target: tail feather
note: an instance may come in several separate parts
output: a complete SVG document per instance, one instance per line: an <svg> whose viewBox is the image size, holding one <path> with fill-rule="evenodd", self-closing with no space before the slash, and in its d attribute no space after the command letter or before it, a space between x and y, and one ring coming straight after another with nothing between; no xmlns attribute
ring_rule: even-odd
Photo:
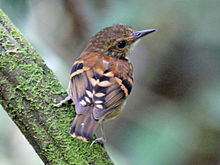
<svg viewBox="0 0 220 165"><path fill-rule="evenodd" d="M71 137L72 136L82 140L87 141L93 136L97 126L98 122L99 121L95 120L92 113L88 113L84 114L80 114L76 115L76 116L70 128Z"/></svg>

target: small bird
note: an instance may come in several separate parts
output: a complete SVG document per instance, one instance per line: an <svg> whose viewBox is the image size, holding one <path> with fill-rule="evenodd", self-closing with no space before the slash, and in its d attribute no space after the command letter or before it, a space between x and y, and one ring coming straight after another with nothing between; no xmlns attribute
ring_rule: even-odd
<svg viewBox="0 0 220 165"><path fill-rule="evenodd" d="M55 106L58 106L70 100L74 101L76 112L76 116L70 128L70 132L72 136L85 141L89 141L94 134L94 133L99 122L101 125L101 130L103 135L103 120L115 118L122 110L126 102L126 100L131 91L133 84L133 68L127 57L127 55L132 47L140 38L149 34L156 30L152 29L137 31L127 26L120 24L116 24L103 29L91 38L87 46L77 59L73 64L70 74L70 80L68 90L68 96ZM92 143L97 142L104 143L105 139L104 136L94 140Z"/></svg>

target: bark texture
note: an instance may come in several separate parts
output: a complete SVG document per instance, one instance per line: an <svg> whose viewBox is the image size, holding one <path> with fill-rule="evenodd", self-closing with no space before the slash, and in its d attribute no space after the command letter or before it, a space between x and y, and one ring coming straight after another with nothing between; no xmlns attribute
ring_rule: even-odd
<svg viewBox="0 0 220 165"><path fill-rule="evenodd" d="M47 66L35 49L31 46L29 42L24 39L22 35L10 21L6 15L0 9L0 103L8 114L16 124L45 164L108 164L113 164L106 152L100 145L95 144L90 148L90 143L86 143L80 140L71 137L69 131L70 124L75 116L74 106L67 104L59 108L52 107L53 105L61 100L66 96L66 92L58 81L55 75Z"/></svg>

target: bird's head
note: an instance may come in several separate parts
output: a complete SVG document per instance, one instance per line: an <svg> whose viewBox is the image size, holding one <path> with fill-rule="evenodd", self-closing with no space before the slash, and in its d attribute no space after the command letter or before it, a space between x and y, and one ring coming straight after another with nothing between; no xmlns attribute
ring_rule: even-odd
<svg viewBox="0 0 220 165"><path fill-rule="evenodd" d="M86 49L86 51L92 51L101 53L105 55L110 56L121 59L126 59L126 56L130 50L133 44L137 41L142 37L155 31L155 29L151 29L139 31L135 31L135 30L127 26L120 24L116 24L109 27L104 28L91 38Z"/></svg>

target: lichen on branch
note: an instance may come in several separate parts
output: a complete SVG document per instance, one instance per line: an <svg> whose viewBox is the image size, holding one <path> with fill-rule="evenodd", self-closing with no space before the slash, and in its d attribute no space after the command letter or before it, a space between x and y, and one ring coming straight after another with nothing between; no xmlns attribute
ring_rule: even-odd
<svg viewBox="0 0 220 165"><path fill-rule="evenodd" d="M71 138L69 132L69 128L75 114L74 107L67 104L56 109L53 105L61 100L66 96L66 92L58 81L54 73L50 70L37 52L23 36L19 30L15 27L1 9L0 11L0 103L21 131L45 164L113 164L106 152L99 144L94 144L91 148L89 144L77 139Z"/></svg>

